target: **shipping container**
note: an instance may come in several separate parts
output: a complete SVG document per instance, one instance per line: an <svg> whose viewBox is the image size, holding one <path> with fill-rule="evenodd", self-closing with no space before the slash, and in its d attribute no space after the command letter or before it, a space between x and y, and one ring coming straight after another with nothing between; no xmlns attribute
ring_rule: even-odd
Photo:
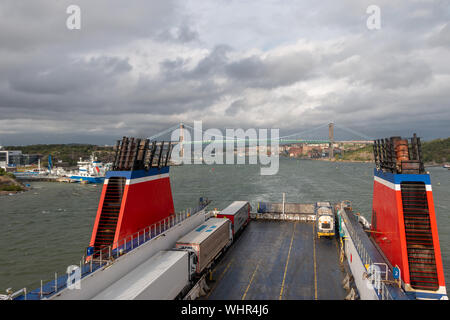
<svg viewBox="0 0 450 320"><path fill-rule="evenodd" d="M176 298L184 288L190 284L189 280L190 266L189 251L174 250L172 251L161 251L157 253L148 260L134 269L118 281L113 284L102 291L93 298L95 300L171 300Z"/></svg>
<svg viewBox="0 0 450 320"><path fill-rule="evenodd" d="M235 201L216 215L219 218L226 218L231 221L232 227L233 236L243 229L243 227L247 225L250 220L250 213L251 207L248 201Z"/></svg>
<svg viewBox="0 0 450 320"><path fill-rule="evenodd" d="M178 240L175 247L181 249L186 248L192 250L197 254L197 261L196 272L199 274L212 263L218 254L231 243L233 238L231 228L231 224L230 220L222 218L210 218L198 227Z"/></svg>

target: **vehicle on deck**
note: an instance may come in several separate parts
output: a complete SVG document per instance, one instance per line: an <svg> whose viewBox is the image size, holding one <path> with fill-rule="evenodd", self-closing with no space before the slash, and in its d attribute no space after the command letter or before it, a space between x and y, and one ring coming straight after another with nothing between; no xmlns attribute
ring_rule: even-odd
<svg viewBox="0 0 450 320"><path fill-rule="evenodd" d="M249 223L250 219L250 214L251 206L248 201L235 201L227 207L218 213L216 214L217 218L226 218L231 221L232 227L233 236L239 233Z"/></svg>
<svg viewBox="0 0 450 320"><path fill-rule="evenodd" d="M181 238L176 243L176 249L185 249L194 252L197 258L195 270L198 275L200 274L211 265L218 256L222 252L232 243L233 239L231 228L231 223L229 219L221 218L211 218L207 220L200 226Z"/></svg>
<svg viewBox="0 0 450 320"><path fill-rule="evenodd" d="M316 219L317 235L319 238L323 236L328 237L334 237L335 233L334 214L332 206L329 202L317 202L315 206Z"/></svg>

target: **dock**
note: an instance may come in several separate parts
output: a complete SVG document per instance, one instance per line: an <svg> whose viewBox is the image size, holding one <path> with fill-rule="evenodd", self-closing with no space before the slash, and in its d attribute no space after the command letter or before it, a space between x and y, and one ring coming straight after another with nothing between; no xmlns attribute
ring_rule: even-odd
<svg viewBox="0 0 450 320"><path fill-rule="evenodd" d="M51 175L47 175L27 174L20 174L16 173L16 179L22 182L64 182L68 183L75 182L71 178L63 176Z"/></svg>
<svg viewBox="0 0 450 320"><path fill-rule="evenodd" d="M220 300L342 300L346 297L347 293L342 286L342 282L346 274L339 260L339 248L337 238L323 238L317 239L315 235L315 226L313 222L257 219L252 220L230 249L226 253L213 270L213 281L208 284L211 290L203 299Z"/></svg>

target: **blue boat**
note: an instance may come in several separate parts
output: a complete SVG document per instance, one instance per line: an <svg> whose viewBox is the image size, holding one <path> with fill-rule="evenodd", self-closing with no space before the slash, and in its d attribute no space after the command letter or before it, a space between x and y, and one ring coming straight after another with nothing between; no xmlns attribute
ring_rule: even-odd
<svg viewBox="0 0 450 320"><path fill-rule="evenodd" d="M104 181L104 177L99 177L81 176L74 175L69 178L76 182L80 182L85 181L89 183L103 183Z"/></svg>
<svg viewBox="0 0 450 320"><path fill-rule="evenodd" d="M105 175L109 168L109 164L104 165L100 160L99 162L95 156L91 154L90 160L84 162L81 158L77 163L78 167L78 173L70 176L70 179L75 182L94 183L104 183Z"/></svg>

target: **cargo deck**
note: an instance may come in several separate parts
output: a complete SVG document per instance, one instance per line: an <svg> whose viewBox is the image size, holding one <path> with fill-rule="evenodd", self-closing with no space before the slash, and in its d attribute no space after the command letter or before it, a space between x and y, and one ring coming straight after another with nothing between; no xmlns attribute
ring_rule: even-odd
<svg viewBox="0 0 450 320"><path fill-rule="evenodd" d="M211 290L203 299L220 300L253 300L257 299L266 300L306 299L310 300L319 299L330 299L343 300L347 294L341 283L345 276L344 268L339 262L339 254L337 238L324 238L316 239L314 222L261 220L252 220L244 231L223 257L213 270L213 282L209 283Z"/></svg>

